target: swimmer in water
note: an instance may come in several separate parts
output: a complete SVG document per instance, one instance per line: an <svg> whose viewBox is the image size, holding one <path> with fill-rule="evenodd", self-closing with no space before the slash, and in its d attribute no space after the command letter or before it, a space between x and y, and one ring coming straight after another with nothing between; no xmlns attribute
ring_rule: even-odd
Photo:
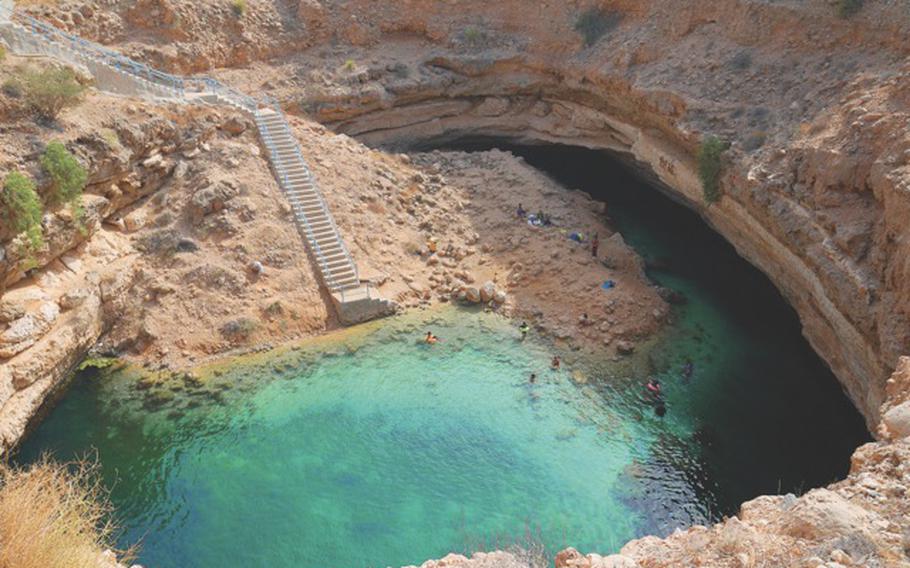
<svg viewBox="0 0 910 568"><path fill-rule="evenodd" d="M425 343L432 345L438 342L439 338L434 335L433 335L431 331L428 331L425 338Z"/></svg>
<svg viewBox="0 0 910 568"><path fill-rule="evenodd" d="M561 365L561 362L559 356L554 356L551 362L551 368L554 370L559 370Z"/></svg>
<svg viewBox="0 0 910 568"><path fill-rule="evenodd" d="M536 374L532 373L530 376L529 382L533 385L536 381Z"/></svg>
<svg viewBox="0 0 910 568"><path fill-rule="evenodd" d="M658 417L663 418L665 415L667 411L665 404L661 401L655 408L655 413Z"/></svg>
<svg viewBox="0 0 910 568"><path fill-rule="evenodd" d="M655 398L659 399L662 394L661 388L660 381L654 378L650 378L646 386L647 391Z"/></svg>
<svg viewBox="0 0 910 568"><path fill-rule="evenodd" d="M683 378L687 380L690 379L694 372L694 364L691 360L687 358L685 363L683 367Z"/></svg>
<svg viewBox="0 0 910 568"><path fill-rule="evenodd" d="M519 327L519 331L521 335L521 339L524 340L529 332L530 331L530 327L526 322L522 322L522 323Z"/></svg>

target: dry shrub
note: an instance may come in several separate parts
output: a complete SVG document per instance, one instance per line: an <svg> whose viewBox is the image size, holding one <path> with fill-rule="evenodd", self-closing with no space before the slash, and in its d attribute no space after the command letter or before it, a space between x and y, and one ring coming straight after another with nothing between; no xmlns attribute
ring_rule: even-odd
<svg viewBox="0 0 910 568"><path fill-rule="evenodd" d="M38 463L26 468L0 464L0 568L81 568L99 566L104 551L112 549L114 526L110 520L111 508L95 462L86 461L70 464L60 464L43 457ZM121 559L127 560L134 554L127 552Z"/></svg>

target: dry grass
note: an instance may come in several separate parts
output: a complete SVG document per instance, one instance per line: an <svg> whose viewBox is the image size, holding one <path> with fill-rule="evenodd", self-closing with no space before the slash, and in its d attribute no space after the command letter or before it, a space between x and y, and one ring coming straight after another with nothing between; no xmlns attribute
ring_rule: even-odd
<svg viewBox="0 0 910 568"><path fill-rule="evenodd" d="M101 484L96 465L88 461L71 464L60 464L43 458L39 463L27 468L0 465L0 568L83 568L100 566L103 552L112 548L114 527L109 519L110 507L106 492ZM125 560L133 554L127 552L121 557Z"/></svg>

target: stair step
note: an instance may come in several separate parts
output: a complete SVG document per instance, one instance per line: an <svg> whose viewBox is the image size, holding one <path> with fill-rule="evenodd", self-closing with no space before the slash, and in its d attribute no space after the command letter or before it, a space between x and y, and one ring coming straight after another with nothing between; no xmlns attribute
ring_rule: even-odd
<svg viewBox="0 0 910 568"><path fill-rule="evenodd" d="M338 252L330 255L323 255L323 257L326 261L330 263L338 261L348 262L347 256L342 252Z"/></svg>
<svg viewBox="0 0 910 568"><path fill-rule="evenodd" d="M341 280L337 279L333 279L334 283L334 291L347 290L359 287L360 283L356 276L352 276Z"/></svg>
<svg viewBox="0 0 910 568"><path fill-rule="evenodd" d="M330 243L325 243L325 245L320 244L319 248L321 253L323 257L335 254L343 254L343 250L339 244L335 241ZM307 239L309 244L313 246L313 242L311 239Z"/></svg>
<svg viewBox="0 0 910 568"><path fill-rule="evenodd" d="M338 283L351 282L356 282L356 274L352 268L348 268L345 272L331 272L330 275L333 280Z"/></svg>
<svg viewBox="0 0 910 568"><path fill-rule="evenodd" d="M289 202L290 201L304 204L321 205L321 201L316 194L311 192L298 194L293 194L287 191L286 196Z"/></svg>
<svg viewBox="0 0 910 568"><path fill-rule="evenodd" d="M324 217L326 213L320 201L316 200L289 197L288 201L306 215L317 215L321 217Z"/></svg>
<svg viewBox="0 0 910 568"><path fill-rule="evenodd" d="M318 196L312 188L308 189L292 189L286 190L286 194L289 198L293 198L301 200L311 200L317 203L321 202L318 197Z"/></svg>

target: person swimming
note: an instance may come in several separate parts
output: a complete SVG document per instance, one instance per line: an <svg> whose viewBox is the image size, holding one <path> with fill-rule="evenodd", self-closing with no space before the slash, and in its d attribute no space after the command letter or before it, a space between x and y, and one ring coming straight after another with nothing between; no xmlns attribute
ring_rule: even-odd
<svg viewBox="0 0 910 568"><path fill-rule="evenodd" d="M659 402L655 408L655 413L658 417L663 418L667 411L666 406L662 401L660 402Z"/></svg>
<svg viewBox="0 0 910 568"><path fill-rule="evenodd" d="M690 379L694 372L694 364L691 360L687 358L683 368L682 374L684 379Z"/></svg>
<svg viewBox="0 0 910 568"><path fill-rule="evenodd" d="M659 380L651 377L646 385L647 390L654 398L658 399L662 396L662 392L660 382Z"/></svg>
<svg viewBox="0 0 910 568"><path fill-rule="evenodd" d="M551 362L551 368L554 370L559 370L561 365L560 357L558 356L554 356Z"/></svg>
<svg viewBox="0 0 910 568"><path fill-rule="evenodd" d="M533 373L530 375L529 382L532 383L532 384L536 382L536 379L537 377L535 373Z"/></svg>
<svg viewBox="0 0 910 568"><path fill-rule="evenodd" d="M519 331L521 335L521 339L524 340L529 332L530 331L530 327L526 322L522 322L522 323L519 327Z"/></svg>
<svg viewBox="0 0 910 568"><path fill-rule="evenodd" d="M428 331L425 338L425 343L432 345L438 342L439 338L434 335L433 335L431 331Z"/></svg>

